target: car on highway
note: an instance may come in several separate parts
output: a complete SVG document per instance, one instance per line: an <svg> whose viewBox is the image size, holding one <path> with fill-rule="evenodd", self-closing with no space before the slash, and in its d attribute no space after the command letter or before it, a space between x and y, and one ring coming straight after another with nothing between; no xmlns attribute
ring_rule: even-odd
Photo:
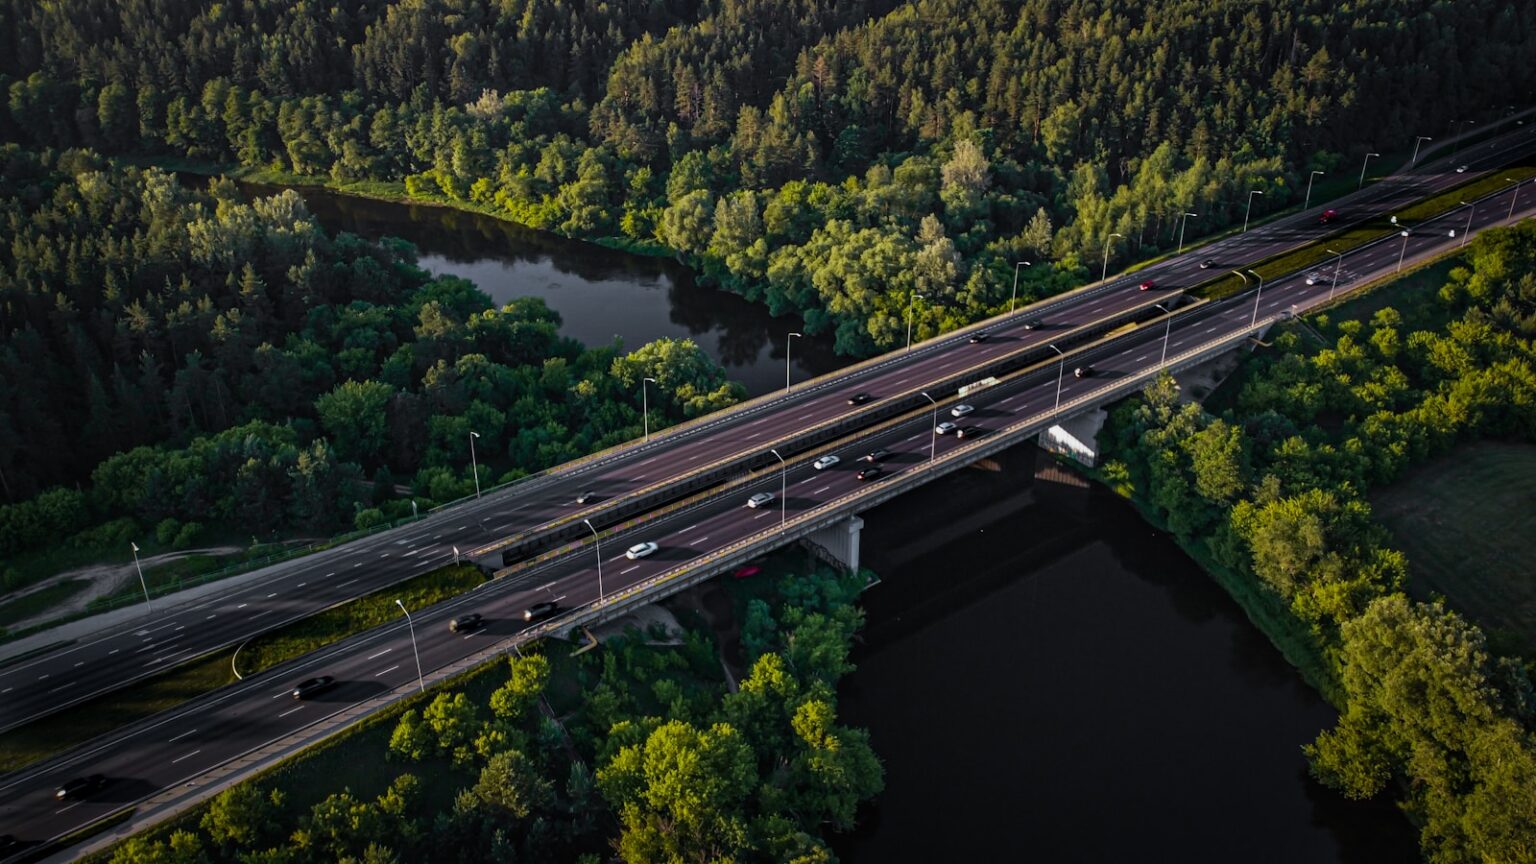
<svg viewBox="0 0 1536 864"><path fill-rule="evenodd" d="M952 407L950 414L957 419L971 414L974 410L973 406L966 404L959 404Z"/></svg>
<svg viewBox="0 0 1536 864"><path fill-rule="evenodd" d="M1209 269L1217 264L1214 259L1208 258L1201 261L1199 265L1200 269Z"/></svg>
<svg viewBox="0 0 1536 864"><path fill-rule="evenodd" d="M1083 378L1090 377L1094 371L1093 365L1085 365L1074 368L1074 376L1078 378Z"/></svg>
<svg viewBox="0 0 1536 864"><path fill-rule="evenodd" d="M74 778L66 782L56 790L55 795L56 800L82 800L103 789L109 784L107 778L101 774L93 774L88 776Z"/></svg>
<svg viewBox="0 0 1536 864"><path fill-rule="evenodd" d="M978 331L969 337L968 342L972 344L978 344L986 341L988 337L988 333L985 331Z"/></svg>
<svg viewBox="0 0 1536 864"><path fill-rule="evenodd" d="M761 492L751 495L747 502L747 507L755 509L764 506L772 502L775 496L771 493L765 492Z"/></svg>
<svg viewBox="0 0 1536 864"><path fill-rule="evenodd" d="M300 700L307 699L326 691L334 685L334 678L330 676L319 676L314 678L304 680L294 687L291 693L293 699Z"/></svg>
<svg viewBox="0 0 1536 864"><path fill-rule="evenodd" d="M1337 218L1338 214L1337 210L1333 209L1327 209L1318 217L1318 223L1324 225L1329 224Z"/></svg>
<svg viewBox="0 0 1536 864"><path fill-rule="evenodd" d="M1329 281L1329 277L1317 272L1307 274L1305 278L1305 284L1310 286Z"/></svg>
<svg viewBox="0 0 1536 864"><path fill-rule="evenodd" d="M733 578L738 579L745 579L759 574L762 570L761 566L753 565L747 565L739 568L733 572Z"/></svg>
<svg viewBox="0 0 1536 864"><path fill-rule="evenodd" d="M584 505L595 501L597 496L595 492L591 491L582 491L575 499L575 503L579 505Z"/></svg>
<svg viewBox="0 0 1536 864"><path fill-rule="evenodd" d="M1456 168L1456 173L1466 173L1469 167L1466 163Z"/></svg>
<svg viewBox="0 0 1536 864"><path fill-rule="evenodd" d="M1139 284L1138 289L1141 291L1148 291L1153 289L1156 287L1156 283L1152 280L1144 280Z"/></svg>
<svg viewBox="0 0 1536 864"><path fill-rule="evenodd" d="M840 458L835 455L827 455L816 459L813 463L813 468L818 471L827 469L835 466L840 463Z"/></svg>
<svg viewBox="0 0 1536 864"><path fill-rule="evenodd" d="M878 448L860 457L860 461L871 463L876 463L884 460L892 455L891 451L885 448Z"/></svg>
<svg viewBox="0 0 1536 864"><path fill-rule="evenodd" d="M866 481L877 478L883 474L883 469L877 466L873 466L860 470L856 476L859 481Z"/></svg>
<svg viewBox="0 0 1536 864"><path fill-rule="evenodd" d="M532 621L541 620L552 616L558 612L560 607L556 601L542 601L532 605L525 610L523 617L525 621Z"/></svg>
<svg viewBox="0 0 1536 864"><path fill-rule="evenodd" d="M1025 321L1023 324L1023 329L1027 331L1032 331L1041 328L1044 324L1043 319L1037 317Z"/></svg>
<svg viewBox="0 0 1536 864"><path fill-rule="evenodd" d="M933 428L937 435L945 435L953 431L957 428L957 424L947 421L945 421L938 424Z"/></svg>
<svg viewBox="0 0 1536 864"><path fill-rule="evenodd" d="M852 405L860 405L865 404L873 400L874 396L867 392L859 392L854 394L847 399L847 404Z"/></svg>
<svg viewBox="0 0 1536 864"><path fill-rule="evenodd" d="M657 551L659 547L655 542L645 541L634 545L628 548L625 553L626 558L632 560L636 560L650 555Z"/></svg>
<svg viewBox="0 0 1536 864"><path fill-rule="evenodd" d="M970 425L957 430L956 435L957 439L963 439L980 437L987 431L982 427L974 425Z"/></svg>
<svg viewBox="0 0 1536 864"><path fill-rule="evenodd" d="M449 623L449 628L451 632L468 632L479 629L483 624L483 618L480 614L474 613L464 615L453 618Z"/></svg>

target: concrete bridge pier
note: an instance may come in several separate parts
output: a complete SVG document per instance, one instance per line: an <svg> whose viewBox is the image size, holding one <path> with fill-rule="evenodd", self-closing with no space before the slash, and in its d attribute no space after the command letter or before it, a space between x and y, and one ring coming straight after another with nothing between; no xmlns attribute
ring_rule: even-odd
<svg viewBox="0 0 1536 864"><path fill-rule="evenodd" d="M857 573L860 569L860 547L861 531L865 523L859 516L853 516L849 519L815 531L805 538L805 542L817 556L831 563L843 565L851 572Z"/></svg>

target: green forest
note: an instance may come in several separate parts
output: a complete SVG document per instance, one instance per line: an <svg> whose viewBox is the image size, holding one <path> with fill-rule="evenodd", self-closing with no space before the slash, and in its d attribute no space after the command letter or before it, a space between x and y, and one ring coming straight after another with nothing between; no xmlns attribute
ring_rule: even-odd
<svg viewBox="0 0 1536 864"><path fill-rule="evenodd" d="M1306 749L1316 777L1354 799L1394 793L1418 827L1426 858L1433 862L1536 861L1536 690L1531 686L1536 657L1499 656L1480 627L1440 601L1415 600L1407 592L1408 562L1373 515L1365 494L1463 442L1485 439L1536 443L1536 225L1528 220L1517 228L1494 230L1476 239L1427 308L1379 308L1368 321L1342 320L1328 345L1301 328L1288 329L1246 370L1233 405L1217 415L1178 400L1177 385L1166 376L1114 411L1107 429L1104 476L1166 527L1222 582L1299 668L1341 709L1341 720Z"/></svg>

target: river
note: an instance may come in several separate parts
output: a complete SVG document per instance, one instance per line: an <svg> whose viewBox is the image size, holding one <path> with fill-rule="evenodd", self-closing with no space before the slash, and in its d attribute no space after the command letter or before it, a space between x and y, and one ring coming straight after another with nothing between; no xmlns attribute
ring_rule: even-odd
<svg viewBox="0 0 1536 864"><path fill-rule="evenodd" d="M861 812L861 828L833 843L847 862L1078 861L1295 862L1353 864L1418 860L1413 831L1389 803L1349 803L1309 779L1300 749L1336 717L1234 604L1170 539L1150 529L1129 505L1097 487L1035 478L1048 459L1028 445L999 456L994 470L965 470L864 514L865 560L885 580L863 596L869 622L839 700L844 722L866 727L887 769L886 793ZM785 335L799 326L736 296L702 288L674 261L625 254L446 208L387 203L301 189L307 204L327 230L405 237L418 246L425 269L470 278L499 302L524 293L542 297L564 317L563 332L589 344L607 344L616 334L630 349L665 335L692 337L755 394L783 386ZM794 340L794 374L800 378L841 366L824 339Z"/></svg>

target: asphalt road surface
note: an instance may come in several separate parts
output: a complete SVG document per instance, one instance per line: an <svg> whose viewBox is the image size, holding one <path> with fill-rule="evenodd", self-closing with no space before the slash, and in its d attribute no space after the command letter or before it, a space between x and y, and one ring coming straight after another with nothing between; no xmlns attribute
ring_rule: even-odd
<svg viewBox="0 0 1536 864"><path fill-rule="evenodd" d="M37 768L17 773L0 784L0 829L32 844L59 837L161 790L186 783L212 767L391 689L408 692L418 674L410 630L403 620L360 635L166 713L123 734L106 737ZM817 471L807 458L794 460L782 475L770 472L746 488L719 492L702 502L607 537L598 549L588 547L413 615L422 669L439 669L526 629L522 613L537 601L554 600L566 611L598 599L597 557L602 556L602 590L611 593L659 576L700 556L753 536L771 535L779 521L809 509L845 500L870 486L925 467L931 454L939 456L963 444L952 434L934 435L932 415L923 414L884 430L852 437L836 450L841 464ZM1165 344L1168 356L1247 330L1252 320L1302 310L1325 299L1333 288L1325 278L1309 286L1301 273L1267 283L1261 293L1245 294L1173 317L1171 326L1143 327L966 398L976 410L958 423L993 430L1051 413L1054 406L1110 388L1116 381L1161 364ZM1395 270L1400 259L1458 245L1469 218L1464 208L1415 226L1405 241L1396 235L1343 258L1340 288ZM85 801L56 801L52 791L70 777L102 772L112 783ZM1478 205L1471 215L1473 231L1504 219L1514 197L1507 191ZM335 689L309 700L297 701L289 693L298 680L322 674L337 678ZM442 546L427 534L390 557L435 556L419 567L441 562ZM859 480L860 456L878 447L891 450L879 478ZM485 615L486 627L470 634L450 633L447 620L469 610ZM656 553L631 561L622 550L642 540L659 544ZM1522 189L1516 213L1536 210L1536 187ZM745 507L746 497L759 491L774 495L774 501L760 508ZM1072 374L1080 365L1093 367L1085 378ZM1140 294L1133 285L1120 287L1128 297ZM163 629L143 638L170 639ZM949 420L947 402L938 420Z"/></svg>

